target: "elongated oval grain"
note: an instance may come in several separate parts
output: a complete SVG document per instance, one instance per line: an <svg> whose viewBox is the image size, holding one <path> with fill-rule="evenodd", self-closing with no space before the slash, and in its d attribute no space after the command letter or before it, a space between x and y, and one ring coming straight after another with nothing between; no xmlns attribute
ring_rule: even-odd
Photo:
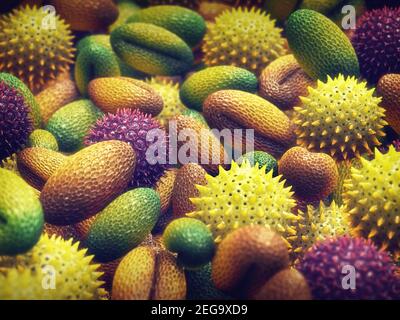
<svg viewBox="0 0 400 320"><path fill-rule="evenodd" d="M77 223L86 219L104 209L112 200L125 191L131 178L136 162L136 157L132 148L126 143L119 141L112 140L95 144L84 149L69 158L51 177L47 182L44 187L41 194L41 201L44 208L45 216L46 221L52 224L59 225L65 225Z"/></svg>
<svg viewBox="0 0 400 320"><path fill-rule="evenodd" d="M274 105L259 96L247 92L236 90L222 90L214 93L209 96L204 103L204 115L211 127L221 130L228 129L232 131L236 129L254 129L254 146L256 150L264 151L276 157L281 155L295 143L295 139L294 126L286 115ZM247 140L242 142L242 146L249 144Z"/></svg>

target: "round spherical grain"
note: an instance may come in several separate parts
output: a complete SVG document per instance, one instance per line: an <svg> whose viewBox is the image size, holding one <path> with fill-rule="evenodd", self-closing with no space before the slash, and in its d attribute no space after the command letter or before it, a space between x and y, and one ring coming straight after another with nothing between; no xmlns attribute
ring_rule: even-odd
<svg viewBox="0 0 400 320"><path fill-rule="evenodd" d="M279 161L279 172L287 182L288 184L292 186L296 195L302 199L315 201L322 200L334 191L337 186L339 177L338 169L336 163L332 157L324 153L313 153L302 147L293 147L286 152Z"/></svg>

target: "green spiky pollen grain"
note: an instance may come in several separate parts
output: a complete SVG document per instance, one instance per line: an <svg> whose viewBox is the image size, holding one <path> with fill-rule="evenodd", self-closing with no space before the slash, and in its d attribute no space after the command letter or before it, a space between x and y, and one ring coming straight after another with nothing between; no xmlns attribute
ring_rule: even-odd
<svg viewBox="0 0 400 320"><path fill-rule="evenodd" d="M326 239L326 238L339 236L348 234L350 230L350 226L344 206L339 206L333 201L328 207L322 202L320 202L319 207L315 208L308 204L306 212L299 212L299 216L301 217L296 226L296 235L287 238L290 243L291 243L293 256L297 258L315 243Z"/></svg>
<svg viewBox="0 0 400 320"><path fill-rule="evenodd" d="M87 249L79 250L79 242L72 243L72 239L66 241L59 237L43 234L40 240L31 250L24 254L11 257L0 256L0 299L15 299L28 300L33 299L37 300L58 299L66 300L75 299L101 299L105 297L106 292L101 287L103 282L98 279L103 274L97 270L100 266L92 263L93 256L86 255ZM43 284L52 285L51 279L54 279L55 289L49 289L43 288Z"/></svg>
<svg viewBox="0 0 400 320"><path fill-rule="evenodd" d="M377 246L390 251L398 257L400 256L400 203L399 199L400 189L400 153L396 151L392 145L387 154L382 154L377 148L375 151L375 158L371 161L361 158L362 167L359 169L353 167L351 170L351 178L345 182L344 202L348 211L352 228L352 232L356 235L371 239Z"/></svg>
<svg viewBox="0 0 400 320"><path fill-rule="evenodd" d="M298 144L314 152L324 152L339 160L358 158L365 153L372 154L374 147L381 145L378 138L384 136L383 127L388 123L384 120L385 110L378 105L382 99L374 96L374 89L367 90L366 82L358 82L355 77L344 78L343 74L333 79L328 76L327 82L318 81L317 88L308 87L308 97L300 97L303 105L295 108L294 122L297 126L296 131Z"/></svg>
<svg viewBox="0 0 400 320"><path fill-rule="evenodd" d="M51 16L43 8L31 7L27 6L14 10L11 14L0 16L0 72L8 72L18 77L32 90L38 90L43 87L46 82L51 79L55 79L58 75L68 70L71 63L73 63L74 49L72 44L73 36L67 24L57 15ZM50 25L53 18L54 20L54 25Z"/></svg>
<svg viewBox="0 0 400 320"><path fill-rule="evenodd" d="M285 183L281 176L273 177L271 171L265 174L266 166L260 168L251 166L247 159L240 166L233 161L230 170L226 171L220 166L219 176L213 177L206 174L207 186L196 186L200 194L197 198L190 198L196 209L187 216L196 218L204 222L210 229L213 234L215 242L219 243L228 233L242 226L249 225L263 225L276 231L285 237L295 234L294 225L299 218L290 212L295 205L295 201L292 197L293 193L290 187L286 188Z"/></svg>
<svg viewBox="0 0 400 320"><path fill-rule="evenodd" d="M207 66L226 65L232 65L245 68L259 75L264 68L271 62L277 58L286 54L285 41L281 35L282 29L275 27L275 21L263 12L254 8L249 9L245 8L240 8L225 11L216 18L215 24L211 24L204 38L203 50L204 54L204 61Z"/></svg>
<svg viewBox="0 0 400 320"><path fill-rule="evenodd" d="M146 82L160 94L164 103L164 106L161 112L156 118L164 127L168 126L168 121L172 118L177 115L181 115L187 109L181 101L179 95L179 84L162 78L154 77L147 81Z"/></svg>
<svg viewBox="0 0 400 320"><path fill-rule="evenodd" d="M30 135L28 139L28 147L40 147L55 151L59 151L58 143L56 139L53 134L48 131L41 129L35 129Z"/></svg>

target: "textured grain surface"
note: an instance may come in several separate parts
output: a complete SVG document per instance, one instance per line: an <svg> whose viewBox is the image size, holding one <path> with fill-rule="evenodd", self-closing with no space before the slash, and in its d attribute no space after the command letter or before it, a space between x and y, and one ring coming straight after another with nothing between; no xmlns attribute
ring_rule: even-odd
<svg viewBox="0 0 400 320"><path fill-rule="evenodd" d="M89 36L80 41L78 45L79 52L76 61L74 71L74 75L77 87L83 96L87 96L87 86L91 80L101 77L117 77L121 75L121 70L120 61L113 51L109 42L109 37L105 39L93 36Z"/></svg>
<svg viewBox="0 0 400 320"><path fill-rule="evenodd" d="M36 129L29 135L27 146L30 147L40 147L55 151L59 151L58 143L55 137L49 132L45 130L40 129Z"/></svg>
<svg viewBox="0 0 400 320"><path fill-rule="evenodd" d="M57 12L69 25L70 23L72 29L78 31L99 31L104 30L118 18L118 9L112 0L87 0L83 1L79 0L51 0L51 4L55 6Z"/></svg>
<svg viewBox="0 0 400 320"><path fill-rule="evenodd" d="M45 185L41 194L41 199L45 214L46 221L53 224L60 225L66 225L80 222L99 212L117 196L123 192L127 187L133 172L135 165L136 158L132 148L126 143L112 140L95 144L84 149L69 158L50 178Z"/></svg>
<svg viewBox="0 0 400 320"><path fill-rule="evenodd" d="M34 96L27 86L20 80L12 75L4 72L0 72L0 82L4 82L8 86L16 90L21 94L29 109L34 129L42 127L42 121L39 106Z"/></svg>
<svg viewBox="0 0 400 320"><path fill-rule="evenodd" d="M159 194L161 202L161 214L165 214L171 206L174 188L175 183L178 172L178 169L173 168L166 171L156 184L155 187L156 192Z"/></svg>
<svg viewBox="0 0 400 320"><path fill-rule="evenodd" d="M217 288L224 291L238 295L247 296L256 291L272 276L280 270L287 267L289 263L288 247L282 237L262 226L248 226L239 229L231 233L220 243L217 251L212 263L212 278Z"/></svg>
<svg viewBox="0 0 400 320"><path fill-rule="evenodd" d="M14 255L26 252L34 246L39 239L41 233L43 228L43 212L41 204L34 190L20 177L8 170L0 168L0 255Z"/></svg>
<svg viewBox="0 0 400 320"><path fill-rule="evenodd" d="M315 11L306 9L302 9L294 12L288 19L286 32L290 48L299 63L308 74L313 78L322 80L326 80L327 76L335 77L339 74L354 76L358 77L360 72L357 56L353 47L350 41L340 28L325 16Z"/></svg>
<svg viewBox="0 0 400 320"><path fill-rule="evenodd" d="M357 25L353 32L351 39L359 60L361 75L372 84L376 84L381 76L391 73L400 73L400 34L399 30L400 26L400 8L397 0L397 7L393 8L386 7L379 9L366 11L362 16L357 19Z"/></svg>
<svg viewBox="0 0 400 320"><path fill-rule="evenodd" d="M252 298L256 300L312 300L311 293L306 280L300 272L294 269L287 268L281 271L276 274L267 282L262 287Z"/></svg>
<svg viewBox="0 0 400 320"><path fill-rule="evenodd" d="M317 300L383 300L398 299L398 293L393 292L399 280L395 278L395 264L387 251L380 250L369 240L359 237L342 236L340 237L327 239L316 244L307 252L297 267L306 279L311 290L313 298ZM343 290L343 282L337 279L343 279L343 270L347 269L346 274L351 274L349 266L354 266L356 270L356 285L354 289L350 290Z"/></svg>
<svg viewBox="0 0 400 320"><path fill-rule="evenodd" d="M188 78L182 85L180 92L180 96L182 101L187 107L201 111L203 107L203 103L210 94L220 90L229 89L235 89L253 93L256 92L258 82L256 77L253 73L242 68L231 66L218 66L216 67L210 67L195 73Z"/></svg>
<svg viewBox="0 0 400 320"><path fill-rule="evenodd" d="M173 216L178 218L179 217L183 217L187 213L194 211L196 207L190 200L190 198L195 198L199 196L199 192L196 187L196 185L204 185L208 183L205 177L207 173L199 164L194 163L186 164L180 168L177 174L175 185L173 193L172 200Z"/></svg>
<svg viewBox="0 0 400 320"><path fill-rule="evenodd" d="M163 101L161 97L150 85L138 80L126 77L109 77L105 78L98 78L91 81L88 86L88 93L90 98L103 112L116 113L117 109L129 108L138 109L143 112L154 116L160 113L163 107Z"/></svg>
<svg viewBox="0 0 400 320"><path fill-rule="evenodd" d="M166 249L177 254L177 259L180 264L187 268L198 268L210 262L214 254L214 245L213 236L210 230L204 223L197 219L189 218L184 217L184 218L175 219L167 226L163 234L163 239Z"/></svg>
<svg viewBox="0 0 400 320"><path fill-rule="evenodd" d="M130 23L117 28L111 34L111 44L116 54L126 63L137 70L153 75L177 75L186 72L191 67L194 58L191 49L183 40L173 33L163 28L151 24L141 23Z"/></svg>
<svg viewBox="0 0 400 320"><path fill-rule="evenodd" d="M27 148L20 152L17 156L17 163L18 169L21 175L30 185L39 190L41 190L46 182L57 169L63 164L67 157L62 154L45 148L36 147L34 148Z"/></svg>
<svg viewBox="0 0 400 320"><path fill-rule="evenodd" d="M360 82L357 78L340 75L334 79L330 78L325 82L319 81L316 88L308 87L308 97L301 97L302 105L294 108L295 112L293 121L296 125L297 143L311 151L327 153L339 161L356 158L360 158L364 154L372 154L374 148L382 144L378 139L386 135L383 129L388 123L384 120L385 110L379 106L381 99L374 94L374 88L369 89L365 81Z"/></svg>
<svg viewBox="0 0 400 320"><path fill-rule="evenodd" d="M386 120L395 131L400 135L400 74L387 74L380 79L378 83L377 90L377 94L384 98L383 99L381 105L386 111Z"/></svg>
<svg viewBox="0 0 400 320"><path fill-rule="evenodd" d="M179 139L178 142L178 161L183 165L191 162L200 163L203 168L208 172L217 173L219 165L224 165L227 155L219 139L203 124L191 117L187 116L178 116L172 119L172 120L176 126L178 137L187 137L187 141ZM179 154L182 154L187 155L190 149L190 157L179 157ZM188 151L184 154L183 151Z"/></svg>
<svg viewBox="0 0 400 320"><path fill-rule="evenodd" d="M400 154L392 145L388 152L383 154L377 149L375 149L375 158L369 161L361 157L361 168L351 167L351 176L344 184L345 190L343 194L344 203L348 212L352 231L354 235L370 239L379 247L383 249L392 252L396 257L400 257L400 205L399 201L400 187Z"/></svg>
<svg viewBox="0 0 400 320"><path fill-rule="evenodd" d="M87 219L72 225L80 241L84 241L86 239L90 229L97 216L97 214L95 214Z"/></svg>
<svg viewBox="0 0 400 320"><path fill-rule="evenodd" d="M226 128L231 130L238 129L254 129L254 143L255 149L267 152L276 157L278 157L295 143L294 126L286 115L275 106L266 100L256 95L241 91L235 90L221 90L210 95L204 103L204 115L211 127L221 130ZM246 141L242 141L242 146L246 146Z"/></svg>
<svg viewBox="0 0 400 320"><path fill-rule="evenodd" d="M160 251L151 246L142 246L133 250L123 258L116 271L113 282L112 295L112 300L171 300L184 299L186 295L186 282L183 270L177 265L176 260L172 254L164 250Z"/></svg>
<svg viewBox="0 0 400 320"><path fill-rule="evenodd" d="M281 109L282 110L288 110L301 103L299 97L307 95L307 87L315 85L315 83L304 71L298 63L293 55L288 55L277 59L264 69L260 77L260 81L259 94L264 98Z"/></svg>
<svg viewBox="0 0 400 320"><path fill-rule="evenodd" d="M339 175L337 166L333 158L326 154L322 153L313 153L302 147L295 147L288 150L281 158L278 164L279 172L287 182L287 184L292 186L294 191L297 196L310 201L322 200L334 191L337 186Z"/></svg>
<svg viewBox="0 0 400 320"><path fill-rule="evenodd" d="M202 48L204 55L203 60L206 66L227 65L231 65L241 67L251 71L258 76L267 65L279 57L287 53L286 41L282 36L282 29L276 26L276 21L269 16L265 11L254 8L240 7L236 9L226 10L216 17L215 22L209 24L203 43Z"/></svg>
<svg viewBox="0 0 400 320"><path fill-rule="evenodd" d="M115 199L103 210L98 214L91 226L87 237L85 241L85 245L91 253L95 255L96 260L102 262L109 262L119 258L126 254L135 247L140 244L151 231L156 223L160 213L160 199L158 193L149 188L136 188L125 193Z"/></svg>
<svg viewBox="0 0 400 320"><path fill-rule="evenodd" d="M76 151L82 147L84 138L91 127L103 114L90 100L85 99L81 99L66 105L54 113L47 123L46 130L53 134L56 138L61 151L70 152Z"/></svg>
<svg viewBox="0 0 400 320"><path fill-rule="evenodd" d="M57 237L61 237L62 239L68 241L71 237L74 241L76 240L80 240L79 236L77 234L75 229L73 225L63 226L58 226L47 223L45 223L43 232L47 234L50 237L54 236L53 235Z"/></svg>
<svg viewBox="0 0 400 320"><path fill-rule="evenodd" d="M79 95L79 93L75 84L72 80L67 79L55 83L55 84L45 89L36 95L36 100L39 105L40 111L44 124L46 125L51 116L59 109L65 105L77 99Z"/></svg>
<svg viewBox="0 0 400 320"><path fill-rule="evenodd" d="M0 72L7 72L16 76L22 81L35 93L43 89L48 80L53 80L62 73L69 70L71 64L73 64L74 53L73 42L74 37L70 29L69 25L62 20L57 12L49 10L49 7L31 6L25 6L21 5L9 14L0 15Z"/></svg>
<svg viewBox="0 0 400 320"><path fill-rule="evenodd" d="M251 166L249 162L245 160L240 166L232 160L229 171L220 167L219 174L214 177L210 175L206 175L207 185L196 185L200 195L190 199L197 209L187 214L187 216L199 219L209 226L217 243L237 228L250 225L259 225L276 231L285 236L292 235L295 231L293 227L299 217L291 213L295 204L291 187L285 187L281 176L273 177L272 170L265 174L265 168L258 168L258 166Z"/></svg>
<svg viewBox="0 0 400 320"><path fill-rule="evenodd" d="M206 26L202 17L196 12L179 6L169 5L165 5L161 6L153 6L136 12L128 18L127 23L137 22L150 23L164 28L176 34L192 47L195 47L202 39L206 30Z"/></svg>

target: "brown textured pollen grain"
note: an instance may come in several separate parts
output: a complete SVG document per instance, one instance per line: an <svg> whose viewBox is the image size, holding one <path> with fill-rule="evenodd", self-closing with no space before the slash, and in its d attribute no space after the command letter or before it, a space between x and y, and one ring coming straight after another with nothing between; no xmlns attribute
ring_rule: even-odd
<svg viewBox="0 0 400 320"><path fill-rule="evenodd" d="M207 172L218 174L219 166L220 165L224 166L228 157L223 146L218 138L204 125L192 117L180 115L173 118L170 122L176 124L176 126L178 137L182 133L188 134L189 136L186 141L178 141L178 150L182 150L181 148L184 144L192 153L197 149L196 162L200 163Z"/></svg>
<svg viewBox="0 0 400 320"><path fill-rule="evenodd" d="M177 176L178 170L174 168L173 168L166 171L156 184L155 189L157 191L160 196L161 204L161 214L165 214L168 210L170 208L172 199L175 181Z"/></svg>
<svg viewBox="0 0 400 320"><path fill-rule="evenodd" d="M322 200L334 191L338 184L339 175L336 163L329 155L322 153L316 153L310 152L306 149L301 147L293 147L286 152L279 161L279 174L282 174L287 183L292 186L296 196L302 198L300 199L315 201Z"/></svg>
<svg viewBox="0 0 400 320"><path fill-rule="evenodd" d="M377 86L377 92L383 99L381 105L386 111L386 120L397 133L400 134L400 74L387 74L380 79Z"/></svg>
<svg viewBox="0 0 400 320"><path fill-rule="evenodd" d="M260 78L260 85L259 92L260 96L271 102L282 110L287 110L292 108L301 102L299 97L307 95L307 87L315 85L315 81L306 74L296 60L293 55L286 55L274 61L262 71Z"/></svg>
<svg viewBox="0 0 400 320"><path fill-rule="evenodd" d="M204 115L210 125L220 130L225 129L254 129L254 146L258 150L267 152L276 157L280 156L290 147L295 143L296 137L294 131L294 126L286 115L274 105L259 96L246 92L235 90L221 90L210 95L206 100L203 107ZM242 146L247 144L242 142Z"/></svg>
<svg viewBox="0 0 400 320"><path fill-rule="evenodd" d="M176 181L172 198L173 215L175 218L184 217L186 213L189 213L196 210L196 206L190 201L190 198L195 198L199 196L199 192L196 187L196 185L206 185L207 181L205 177L207 173L200 165L194 163L190 163L185 165L180 168L177 174Z"/></svg>
<svg viewBox="0 0 400 320"><path fill-rule="evenodd" d="M226 292L233 294L241 294L245 297L257 292L262 285L277 272L289 265L289 261L288 246L281 236L274 232L262 226L247 226L236 230L227 235L225 239L220 243L217 251L212 263L212 278L217 288Z"/></svg>
<svg viewBox="0 0 400 320"><path fill-rule="evenodd" d="M288 268L279 272L272 277L252 298L256 300L311 300L312 298L310 289L306 280L302 274L298 271L292 268Z"/></svg>
<svg viewBox="0 0 400 320"><path fill-rule="evenodd" d="M67 157L60 153L44 148L37 147L33 148L27 148L23 150L17 154L17 163L18 169L21 175L30 185L39 190L41 190L47 181L62 164L66 161Z"/></svg>
<svg viewBox="0 0 400 320"><path fill-rule="evenodd" d="M51 4L55 6L57 13L70 25L73 30L80 31L97 31L104 30L118 18L118 9L112 0L84 0L86 1L78 0L52 0Z"/></svg>
<svg viewBox="0 0 400 320"><path fill-rule="evenodd" d="M112 140L95 144L83 149L68 159L50 178L45 185L41 194L41 200L43 207L46 221L58 225L64 225L77 223L86 219L100 211L119 195L126 190L136 164L136 157L132 148L126 143L119 141Z"/></svg>
<svg viewBox="0 0 400 320"><path fill-rule="evenodd" d="M46 124L52 115L59 109L69 103L79 98L79 93L75 84L72 80L66 79L57 82L37 94L35 98L39 105L40 111L44 124Z"/></svg>

